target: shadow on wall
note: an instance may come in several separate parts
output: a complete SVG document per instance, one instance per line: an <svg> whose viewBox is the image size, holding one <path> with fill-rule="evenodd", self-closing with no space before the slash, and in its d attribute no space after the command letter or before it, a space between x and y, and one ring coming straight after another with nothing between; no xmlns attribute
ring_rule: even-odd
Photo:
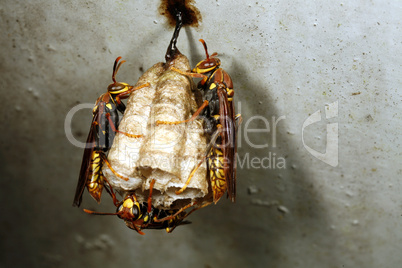
<svg viewBox="0 0 402 268"><path fill-rule="evenodd" d="M335 266L338 259L330 249L336 247L336 235L329 230L330 223L325 206L325 199L315 187L310 177L308 168L298 165L301 154L297 150L297 145L287 138L286 130L279 122L276 135L276 147L258 149L247 143L243 134L239 153L238 172L237 181L238 196L236 204L221 200L217 205L205 212L195 213L191 220L198 223L198 227L193 229L194 236L207 242L201 252L206 252L211 245L210 240L219 245L219 253L229 256L223 264L233 263L236 267L247 265L257 267L264 263L270 263L295 265L296 256L309 255L313 259L312 263L319 263L328 264L328 260ZM268 96L270 90L256 79L248 78L246 66L237 62L235 57L231 66L222 65L235 79L236 102L241 102L243 121L242 128L238 130L243 132L248 120L252 117L258 115L271 121L273 115L277 120L281 116L275 108L275 101ZM284 160L286 167L272 166L268 168L258 167L254 169L250 163L252 158L262 159L270 157L272 161ZM258 141L270 139L273 133L260 133L253 136ZM248 160L244 159L248 154Z"/></svg>
<svg viewBox="0 0 402 268"><path fill-rule="evenodd" d="M331 256L334 252L322 252L322 250L331 249L329 245L322 245L318 243L337 243L328 231L329 221L324 202L325 198L314 187L313 181L310 179L308 167L301 167L299 159L302 155L297 149L297 145L289 138L283 122L277 124L275 136L276 147L270 144L268 148L259 149L253 148L243 140L244 147L239 150L239 154L244 157L247 153L260 159L270 157L271 164L270 168L249 169L243 168L238 173L239 200L236 209L239 213L234 217L235 223L231 232L236 250L244 256L249 256L248 263L260 264L261 258L268 262L280 262L297 258L292 256L294 252L300 257L302 252L311 256L315 264L321 257L323 263L327 264L329 259L336 260L335 256ZM242 106L249 112L243 116L246 123L250 117L258 115L267 119L270 123L270 133L261 133L255 134L265 136L265 142L272 137L274 129L274 121L282 116L275 107L275 101L268 95L273 89L248 76L245 64L239 64L234 57L233 63L228 70L236 76L236 92L238 99L242 100ZM285 161L286 167L282 169L278 164L281 159ZM261 257L257 259L252 258L258 251ZM249 195L245 195L247 188ZM275 167L274 160L277 164ZM271 120L274 116L275 120Z"/></svg>
<svg viewBox="0 0 402 268"><path fill-rule="evenodd" d="M232 59L232 65L225 64L222 56L222 66L234 79L236 105L240 100L243 123L240 129L242 146L239 150L239 160L243 162L246 155L250 158L241 164L238 161L237 188L237 200L235 205L223 199L216 206L212 205L193 214L189 219L193 224L177 228L176 232L186 232L185 228L190 231L185 236L173 234L169 236L170 243L179 243L183 246L187 246L192 260L204 260L205 266L230 265L237 267L248 265L257 267L264 263L294 265L298 256L310 255L313 263L321 262L326 264L330 261L336 266L336 253L327 250L336 246L336 235L329 231L329 221L325 206L325 198L315 188L309 174L308 168L298 165L301 155L288 137L282 123L278 123L276 131L276 147L258 149L247 143L244 136L244 127L250 118L257 115L266 118L270 123L273 116L277 119L281 116L275 108L275 101L268 95L271 90L259 80L251 77L247 72L247 66ZM192 67L205 57L197 39L194 38L190 29L184 28L191 51L180 51L188 56ZM246 163L253 158L262 159L269 156L276 156L277 161L285 160L284 168L271 167L267 168L254 168ZM271 133L257 133L252 137L259 141L271 138L273 129L271 124ZM160 51L160 58L163 62L165 51ZM149 40L143 40L142 45L149 44ZM149 243L145 238L144 246ZM181 39L186 36L181 32Z"/></svg>

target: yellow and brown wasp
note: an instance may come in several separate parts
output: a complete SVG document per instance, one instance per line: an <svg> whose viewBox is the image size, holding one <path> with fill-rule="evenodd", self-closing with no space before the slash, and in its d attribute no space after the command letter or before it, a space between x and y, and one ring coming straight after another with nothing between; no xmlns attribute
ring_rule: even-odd
<svg viewBox="0 0 402 268"><path fill-rule="evenodd" d="M152 193L155 180L152 180L149 187L149 194L147 202L140 203L137 199L134 193L126 196L122 202L118 202L114 194L112 189L110 189L115 205L117 208L115 213L109 213L97 212L85 209L83 210L87 213L95 215L116 215L120 218L123 219L128 227L138 232L139 234L144 235L142 231L144 229L164 229L170 234L177 226L192 223L184 220L189 215L196 210L203 207L203 206L193 208L190 212L185 212L186 209L196 204L190 204L181 208L182 209L166 210L158 209L152 206Z"/></svg>
<svg viewBox="0 0 402 268"><path fill-rule="evenodd" d="M102 167L105 163L116 175L122 179L128 180L115 172L107 160L106 155L111 147L116 132L135 138L141 137L143 135L134 135L117 130L119 121L118 111L124 114L125 106L121 99L127 98L132 92L141 88L149 86L148 83L134 88L134 87L126 83L120 82L116 82L115 76L121 66L125 61L119 62L122 57L118 57L114 63L112 77L113 83L108 86L107 91L98 98L93 109L93 117L84 152L79 178L73 203L73 205L79 207L82 201L83 190L86 186L91 196L99 203L104 185L107 181L102 172ZM105 189L111 194L111 187L106 185Z"/></svg>
<svg viewBox="0 0 402 268"><path fill-rule="evenodd" d="M237 130L236 121L239 120L238 125L242 120L241 115L235 115L235 108L233 102L234 91L232 79L227 72L220 68L221 63L216 53L209 55L205 41L200 39L204 47L206 55L206 59L198 63L192 72L184 72L172 67L177 72L193 77L202 79L198 84L198 88L202 94L204 102L189 120L175 122L157 121L156 124L178 124L192 121L202 115L206 120L208 132L214 133L211 139L211 143L207 150L206 156L213 195L213 201L216 203L227 190L227 195L234 203L236 195L236 155L237 151L236 138L236 134ZM175 193L179 194L185 190L197 168L202 164L203 160L193 170L186 182L185 186Z"/></svg>

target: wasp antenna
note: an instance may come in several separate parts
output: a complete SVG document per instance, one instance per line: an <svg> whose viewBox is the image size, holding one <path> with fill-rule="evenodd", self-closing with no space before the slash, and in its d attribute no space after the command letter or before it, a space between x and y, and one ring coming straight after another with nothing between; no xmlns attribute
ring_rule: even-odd
<svg viewBox="0 0 402 268"><path fill-rule="evenodd" d="M215 57L219 54L216 52L215 52L211 55L209 56L211 57Z"/></svg>
<svg viewBox="0 0 402 268"><path fill-rule="evenodd" d="M119 68L117 64L118 64L118 63L122 57L120 56L118 57L117 57L114 63L112 77L113 82L116 83L115 76L115 75L117 72L118 68ZM120 67L120 64L119 65Z"/></svg>
<svg viewBox="0 0 402 268"><path fill-rule="evenodd" d="M207 58L208 60L209 58L209 56L206 43L203 39L199 39L199 41L203 44Z"/></svg>
<svg viewBox="0 0 402 268"><path fill-rule="evenodd" d="M98 212L85 209L83 209L84 211L85 212L89 214L98 215L117 215L120 213L110 213Z"/></svg>
<svg viewBox="0 0 402 268"><path fill-rule="evenodd" d="M119 63L115 72L116 75L118 71L122 64L126 62L124 59L123 61L122 61Z"/></svg>

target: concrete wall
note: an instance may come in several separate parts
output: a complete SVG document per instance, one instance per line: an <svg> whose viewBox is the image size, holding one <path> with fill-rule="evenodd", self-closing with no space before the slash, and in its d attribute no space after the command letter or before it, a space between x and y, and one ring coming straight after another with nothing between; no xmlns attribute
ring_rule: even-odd
<svg viewBox="0 0 402 268"><path fill-rule="evenodd" d="M189 57L193 66L205 56L198 38L206 39L211 52L218 51L224 68L231 74L235 84L237 107L244 117L239 152L238 195L236 205L225 200L191 215L192 224L178 228L172 234L149 230L144 237L130 230L116 217L91 216L71 206L81 162L82 150L68 142L64 127L66 115L77 104L94 102L111 81L110 77L113 60L120 55L127 61L119 73L119 80L134 83L144 70L163 59L172 31L165 26L165 19L157 14L158 1L47 1L6 1L0 5L1 118L1 191L0 266L5 267L203 267L357 267L399 267L402 260L401 116L402 112L401 67L401 28L402 6L401 1L238 1L218 0L198 1L197 5L203 16L202 28L182 30L178 45L181 51ZM81 141L85 140L91 119L90 109L74 114L71 133ZM106 196L100 207L85 193L83 207L100 211L114 211L113 206Z"/></svg>

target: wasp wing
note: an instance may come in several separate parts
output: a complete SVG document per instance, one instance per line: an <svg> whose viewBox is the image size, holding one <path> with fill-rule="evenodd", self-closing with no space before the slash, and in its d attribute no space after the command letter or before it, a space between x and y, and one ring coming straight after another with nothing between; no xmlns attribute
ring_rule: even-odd
<svg viewBox="0 0 402 268"><path fill-rule="evenodd" d="M86 186L87 181L89 177L91 165L91 156L94 150L96 143L95 144L96 136L96 122L98 121L99 115L98 113L94 113L94 114L90 130L87 138L86 145L83 156L80 172L79 178L73 203L73 206L79 207L82 201L83 192Z"/></svg>
<svg viewBox="0 0 402 268"><path fill-rule="evenodd" d="M236 190L236 186L237 160L237 132L242 122L242 119L241 114L237 119L237 116L233 117L236 119L233 122L234 125L238 118L238 121L236 127L235 125L234 138L234 147L233 172L232 170L233 177L234 179L232 180L233 184L232 187L234 194L234 198L232 199L233 203L235 200ZM235 111L234 104L231 102L230 104L232 108L233 113L235 116Z"/></svg>
<svg viewBox="0 0 402 268"><path fill-rule="evenodd" d="M156 222L154 222L149 224L144 228L142 229L159 229L174 228L181 225L191 224L193 222L186 220L176 220L172 222L165 221L167 222L154 223Z"/></svg>
<svg viewBox="0 0 402 268"><path fill-rule="evenodd" d="M236 182L237 160L237 134L238 126L236 126L235 112L235 108L232 100L229 103L229 108L231 111L231 118L230 116L232 128L231 146L231 154L232 160L231 158L232 167L231 172L232 178L229 183L228 196L230 196L232 202L235 202L236 192ZM240 119L239 124L240 126L241 120L241 119ZM232 195L229 194L230 193L232 193Z"/></svg>
<svg viewBox="0 0 402 268"><path fill-rule="evenodd" d="M222 145L222 150L225 163L224 168L224 172L227 184L228 189L227 190L228 197L233 202L235 201L236 191L236 179L235 175L236 171L236 161L235 157L236 151L236 137L234 119L234 107L231 102L229 103L226 91L224 87L218 87L217 92L219 100L219 117L220 123L223 128L221 133Z"/></svg>

